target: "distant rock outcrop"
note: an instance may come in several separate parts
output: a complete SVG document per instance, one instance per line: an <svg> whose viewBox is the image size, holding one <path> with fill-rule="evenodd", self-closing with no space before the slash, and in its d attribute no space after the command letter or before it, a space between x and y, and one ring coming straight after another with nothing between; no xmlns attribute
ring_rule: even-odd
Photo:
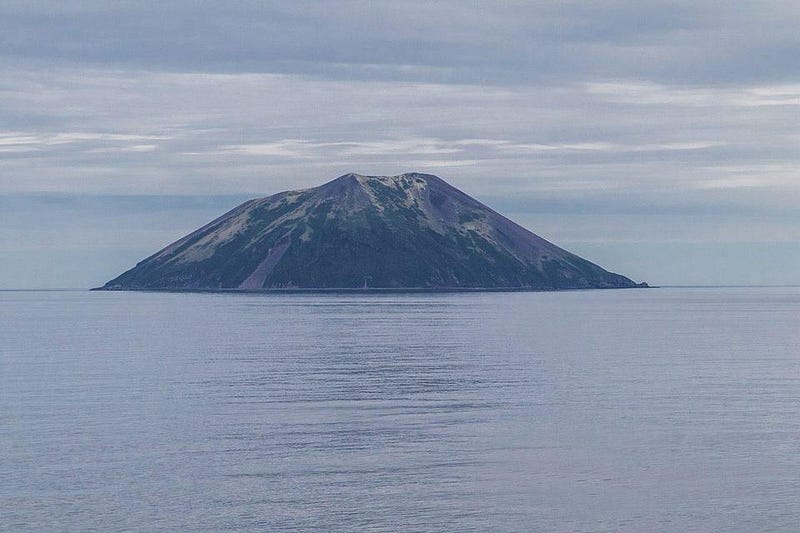
<svg viewBox="0 0 800 533"><path fill-rule="evenodd" d="M450 289L465 288L546 290L592 288L628 288L638 284L566 251L523 228L435 176L416 173L388 177L347 174L321 186L248 201L155 254L100 288L108 290L164 289L249 290L287 288L327 289L340 288L411 288Z"/></svg>

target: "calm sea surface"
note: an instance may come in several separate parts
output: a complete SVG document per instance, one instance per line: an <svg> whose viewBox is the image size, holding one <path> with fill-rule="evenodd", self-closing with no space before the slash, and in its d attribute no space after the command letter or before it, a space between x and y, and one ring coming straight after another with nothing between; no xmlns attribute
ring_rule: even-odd
<svg viewBox="0 0 800 533"><path fill-rule="evenodd" d="M800 288L716 288L536 293L348 295L255 295L69 292L0 292L0 530L296 530L509 531L797 531L800 523Z"/></svg>

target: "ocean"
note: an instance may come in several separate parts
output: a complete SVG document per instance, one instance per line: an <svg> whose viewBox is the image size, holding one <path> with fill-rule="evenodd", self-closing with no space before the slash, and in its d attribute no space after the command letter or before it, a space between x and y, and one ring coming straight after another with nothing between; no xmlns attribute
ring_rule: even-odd
<svg viewBox="0 0 800 533"><path fill-rule="evenodd" d="M111 292L0 292L0 529L7 531L284 531L796 531L800 520L800 288L676 288L539 293L249 294Z"/></svg>

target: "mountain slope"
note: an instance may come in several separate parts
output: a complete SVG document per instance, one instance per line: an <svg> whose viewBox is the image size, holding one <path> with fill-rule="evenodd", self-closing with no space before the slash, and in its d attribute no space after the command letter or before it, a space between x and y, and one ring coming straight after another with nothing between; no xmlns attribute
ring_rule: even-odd
<svg viewBox="0 0 800 533"><path fill-rule="evenodd" d="M315 188L281 193L265 198L248 201L148 258L102 287L102 289L245 289L294 288L527 288L531 289L620 288L637 286L632 280L611 272L564 250L526 230L437 177L424 174L413 173L396 176L366 176L348 174Z"/></svg>

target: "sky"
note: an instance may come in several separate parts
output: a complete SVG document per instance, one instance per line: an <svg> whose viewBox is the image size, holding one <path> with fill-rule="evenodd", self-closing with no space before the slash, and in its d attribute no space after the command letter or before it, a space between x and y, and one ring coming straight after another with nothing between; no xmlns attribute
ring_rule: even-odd
<svg viewBox="0 0 800 533"><path fill-rule="evenodd" d="M0 13L0 288L81 288L101 285L147 256L248 198L321 184L347 172L386 175L415 171L435 174L536 233L609 269L657 285L800 284L800 4L795 0L687 1L405 2L125 1L3 0Z"/></svg>

